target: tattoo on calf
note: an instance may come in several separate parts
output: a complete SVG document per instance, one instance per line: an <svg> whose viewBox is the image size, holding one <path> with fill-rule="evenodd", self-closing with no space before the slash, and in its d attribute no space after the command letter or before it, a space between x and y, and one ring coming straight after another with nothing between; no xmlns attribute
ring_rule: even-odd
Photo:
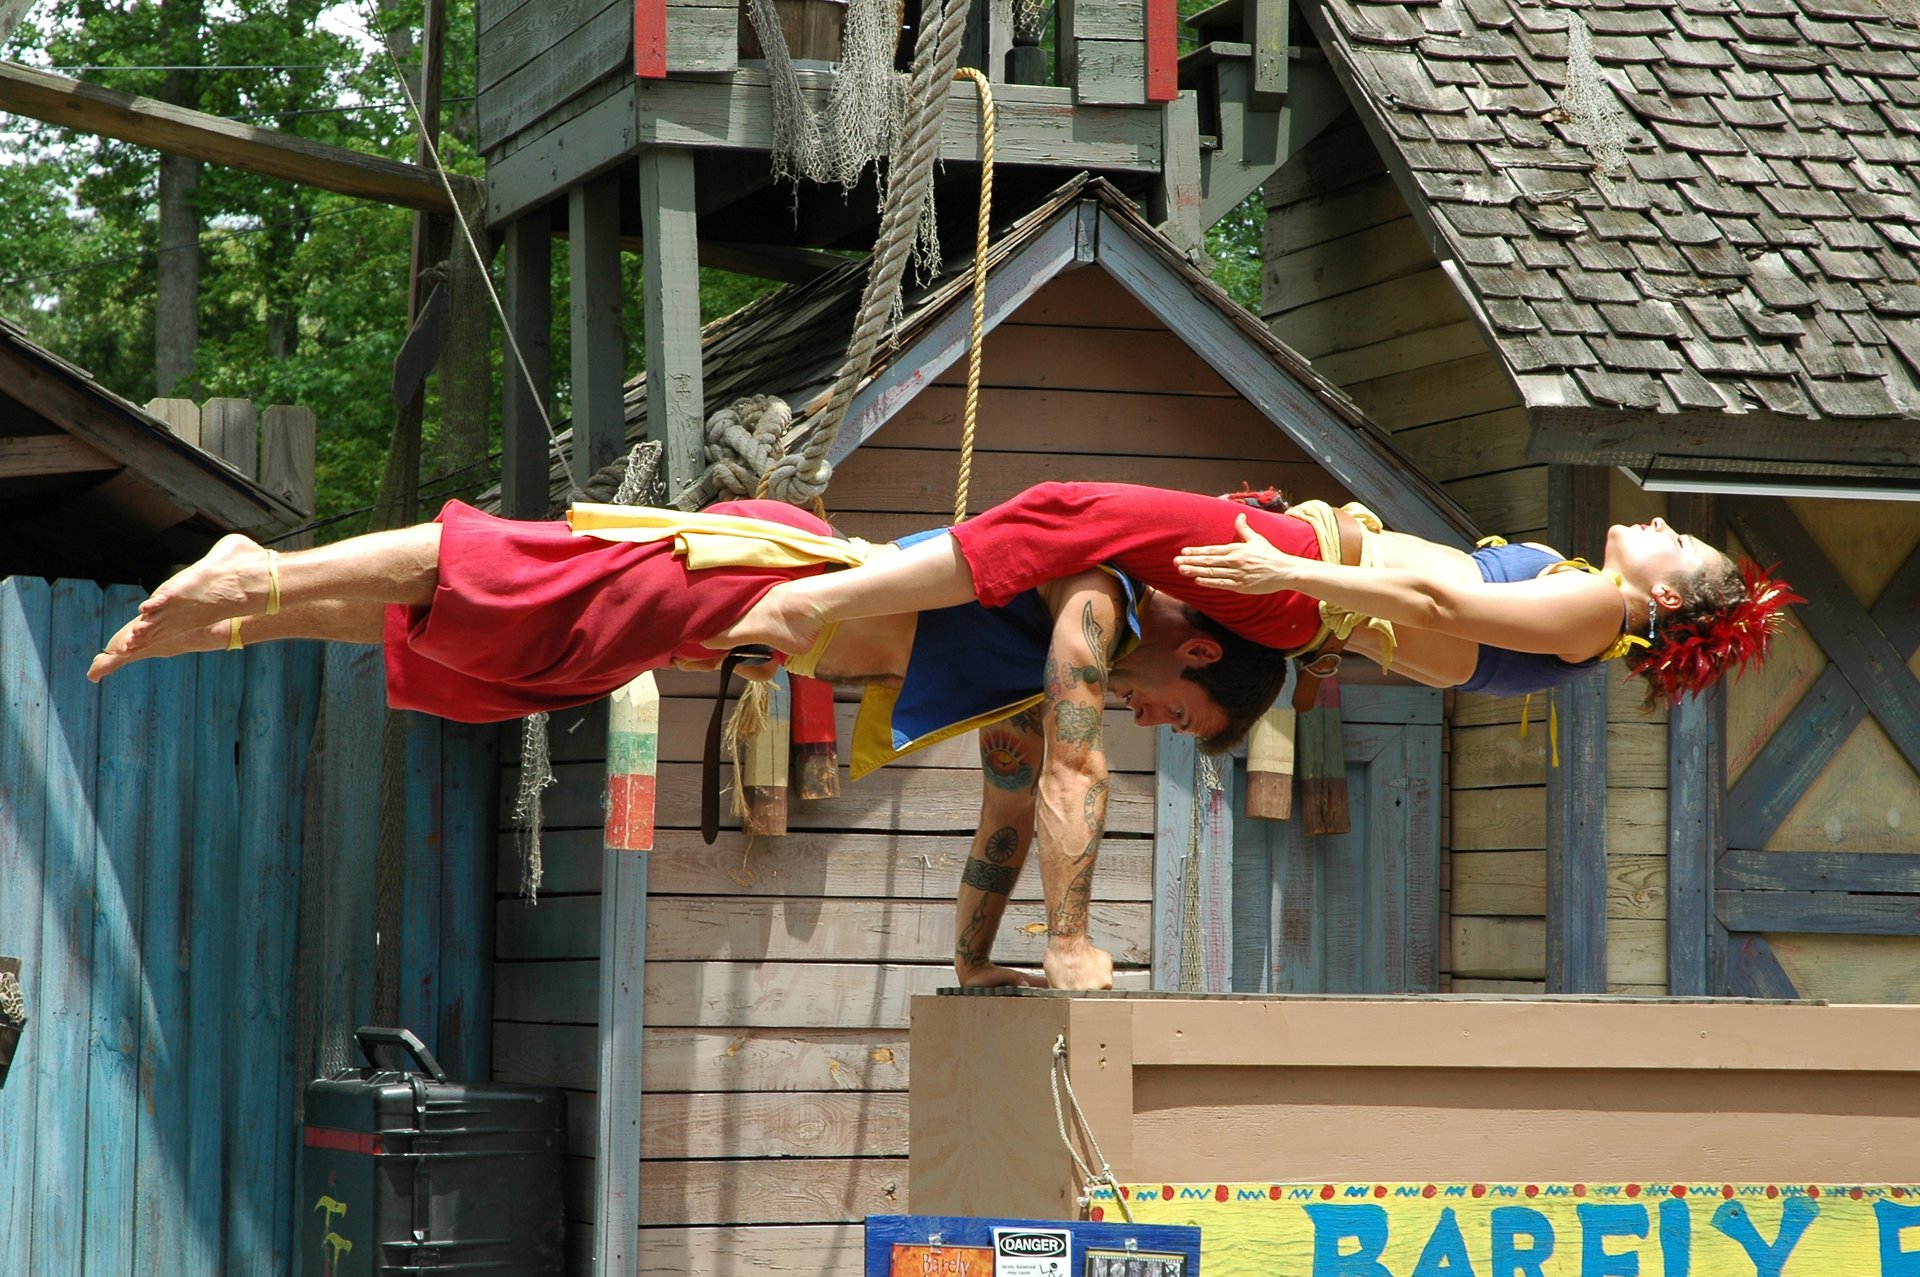
<svg viewBox="0 0 1920 1277"><path fill-rule="evenodd" d="M1017 879L1017 871L1008 866L992 864L977 858L970 858L963 871L962 883L992 895L1003 896L1009 895Z"/></svg>
<svg viewBox="0 0 1920 1277"><path fill-rule="evenodd" d="M1027 737L1000 726L982 729L980 743L983 773L988 783L1001 790L1009 792L1029 792L1036 784L1036 772Z"/></svg>
<svg viewBox="0 0 1920 1277"><path fill-rule="evenodd" d="M984 849L987 860L996 865L1006 864L1019 850L1019 836L1015 827L1007 826L995 831L987 837Z"/></svg>
<svg viewBox="0 0 1920 1277"><path fill-rule="evenodd" d="M976 909L959 933L954 953L956 967L967 968L989 964L991 960L990 942L984 946L980 943L983 932L990 932L992 920L986 907L982 906Z"/></svg>

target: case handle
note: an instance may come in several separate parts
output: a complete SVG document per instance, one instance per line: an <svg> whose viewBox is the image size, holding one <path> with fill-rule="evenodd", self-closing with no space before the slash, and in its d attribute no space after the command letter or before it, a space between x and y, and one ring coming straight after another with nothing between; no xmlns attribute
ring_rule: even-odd
<svg viewBox="0 0 1920 1277"><path fill-rule="evenodd" d="M449 1079L433 1055L419 1038L408 1029L365 1026L355 1029L354 1036L371 1069L380 1072L381 1066L373 1050L378 1045L391 1046L405 1051L418 1067L417 1071L424 1073L434 1081L444 1083Z"/></svg>

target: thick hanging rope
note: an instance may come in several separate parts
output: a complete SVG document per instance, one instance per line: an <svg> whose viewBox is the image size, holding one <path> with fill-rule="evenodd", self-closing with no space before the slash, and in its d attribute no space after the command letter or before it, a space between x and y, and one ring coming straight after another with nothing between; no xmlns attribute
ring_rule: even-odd
<svg viewBox="0 0 1920 1277"><path fill-rule="evenodd" d="M1102 1152L1073 1090L1068 1070L1068 1057L1065 1036L1061 1033L1053 1046L1050 1067L1050 1085L1058 1132L1082 1178L1083 1188L1079 1203L1083 1208L1090 1201L1093 1187L1103 1183L1111 1192L1127 1224L1134 1222L1114 1175ZM1068 1132L1060 1097L1063 1086L1080 1130L1084 1133L1095 1158L1100 1161L1100 1171L1096 1175L1081 1157Z"/></svg>
<svg viewBox="0 0 1920 1277"><path fill-rule="evenodd" d="M972 80L979 92L981 105L981 187L977 220L968 373L962 440L953 519L956 524L966 519L980 386L988 273L987 264L990 234L995 128L995 108L989 79L975 68L959 68L954 77Z"/></svg>

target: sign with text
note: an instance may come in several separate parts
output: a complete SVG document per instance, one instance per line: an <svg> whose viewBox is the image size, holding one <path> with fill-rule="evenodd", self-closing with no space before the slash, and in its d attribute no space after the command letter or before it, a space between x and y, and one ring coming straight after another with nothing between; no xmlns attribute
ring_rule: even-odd
<svg viewBox="0 0 1920 1277"><path fill-rule="evenodd" d="M1202 1229L1202 1258L1211 1277L1920 1277L1920 1189L1913 1186L1649 1183L1383 1183L1122 1185L1133 1219L1142 1224L1189 1224ZM1093 1220L1119 1218L1112 1192L1096 1189L1089 1212Z"/></svg>

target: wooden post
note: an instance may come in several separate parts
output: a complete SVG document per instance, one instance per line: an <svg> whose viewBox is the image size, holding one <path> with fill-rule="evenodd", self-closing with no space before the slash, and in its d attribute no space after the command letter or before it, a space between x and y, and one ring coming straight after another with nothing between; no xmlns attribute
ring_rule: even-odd
<svg viewBox="0 0 1920 1277"><path fill-rule="evenodd" d="M1352 830L1345 767L1344 736L1338 678L1328 676L1318 684L1312 709L1298 715L1298 766L1303 831L1309 835L1344 834Z"/></svg>
<svg viewBox="0 0 1920 1277"><path fill-rule="evenodd" d="M1602 993L1607 989L1606 897L1607 755L1607 674L1596 668L1549 693L1550 733L1557 725L1560 767L1547 767L1546 927L1546 987L1551 993ZM1598 550L1604 544L1609 499L1607 471L1597 467L1549 467L1549 538L1564 554Z"/></svg>
<svg viewBox="0 0 1920 1277"><path fill-rule="evenodd" d="M1715 862L1726 847L1726 830L1721 816L1726 787L1723 685L1717 684L1702 695L1687 698L1670 710L1668 733L1668 993L1672 996L1710 996L1713 992L1710 955L1715 929L1713 912ZM1694 536L1715 545L1723 544L1723 527L1710 494L1685 498L1677 522Z"/></svg>
<svg viewBox="0 0 1920 1277"><path fill-rule="evenodd" d="M273 405L262 413L259 476L261 485L298 510L310 516L314 510L317 436L317 420L311 409L296 406ZM313 543L313 533L308 531L284 539L278 546L283 549L308 549Z"/></svg>
<svg viewBox="0 0 1920 1277"><path fill-rule="evenodd" d="M1292 813L1296 747L1296 713L1289 705L1277 704L1256 722L1248 738L1246 811L1248 817L1277 820L1289 819Z"/></svg>
<svg viewBox="0 0 1920 1277"><path fill-rule="evenodd" d="M654 842L659 716L659 696L653 675L648 671L611 694L608 743L607 811L603 844L610 850L644 851L652 849Z"/></svg>
<svg viewBox="0 0 1920 1277"><path fill-rule="evenodd" d="M1153 194L1150 214L1160 231L1198 262L1205 260L1200 159L1200 131L1197 93L1188 89L1162 107L1163 153L1159 185Z"/></svg>
<svg viewBox="0 0 1920 1277"><path fill-rule="evenodd" d="M202 410L202 448L232 465L242 474L251 479L258 473L258 412L250 400L231 398L214 398L207 401Z"/></svg>
<svg viewBox="0 0 1920 1277"><path fill-rule="evenodd" d="M792 708L792 770L798 777L796 784L802 799L836 798L840 793L837 753L837 730L833 690L830 685L813 678L789 674Z"/></svg>
<svg viewBox="0 0 1920 1277"><path fill-rule="evenodd" d="M615 178L602 175L569 190L569 270L571 282L573 421L571 466L575 482L582 484L621 453L625 438L623 395L625 349L622 320L618 190Z"/></svg>
<svg viewBox="0 0 1920 1277"><path fill-rule="evenodd" d="M701 473L704 421L699 302L698 245L695 215L693 162L690 152L675 148L648 147L639 152L640 195L644 241L643 247L647 360L647 425L649 438L663 442L669 500L689 487Z"/></svg>
<svg viewBox="0 0 1920 1277"><path fill-rule="evenodd" d="M548 511L550 441L543 412L551 410L551 340L552 318L551 271L551 214L543 207L508 224L505 231L505 312L511 338L505 350L501 473L502 513L514 519L542 519Z"/></svg>
<svg viewBox="0 0 1920 1277"><path fill-rule="evenodd" d="M768 693L766 719L761 731L742 742L742 762L736 782L741 788L744 803L743 830L749 834L785 836L788 826L788 763L791 727L791 699L786 674L782 670L764 685Z"/></svg>

